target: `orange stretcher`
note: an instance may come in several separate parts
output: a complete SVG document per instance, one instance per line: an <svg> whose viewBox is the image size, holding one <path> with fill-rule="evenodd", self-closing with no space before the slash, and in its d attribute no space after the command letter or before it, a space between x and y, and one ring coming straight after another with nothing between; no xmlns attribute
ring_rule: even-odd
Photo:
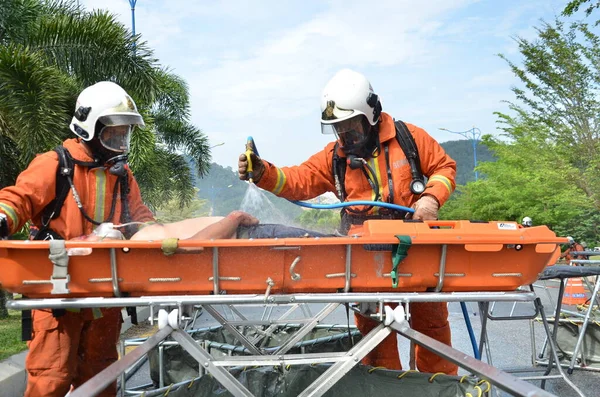
<svg viewBox="0 0 600 397"><path fill-rule="evenodd" d="M0 241L0 283L3 289L33 298L60 297L97 297L189 294L200 295L209 294L276 293L339 292L510 291L535 281L545 266L553 264L560 254L559 244L567 242L544 226L524 228L513 222L434 221L408 222L397 220L370 220L365 223L363 234L359 236L314 238L212 240L167 242L151 241L109 241L95 242L67 241L64 249L89 248L85 254L68 256L67 280L52 279L54 264L49 258L49 241ZM56 282L67 288L57 295Z"/></svg>

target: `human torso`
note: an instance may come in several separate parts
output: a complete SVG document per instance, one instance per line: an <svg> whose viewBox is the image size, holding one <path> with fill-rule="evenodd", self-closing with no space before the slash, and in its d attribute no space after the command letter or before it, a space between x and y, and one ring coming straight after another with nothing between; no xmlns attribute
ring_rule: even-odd
<svg viewBox="0 0 600 397"><path fill-rule="evenodd" d="M105 167L90 167L75 165L72 180L83 209L88 216L97 222L111 222L116 224L120 223L122 208L120 188L115 194L115 187L118 182L118 177L109 173ZM60 214L57 218L50 221L49 227L57 232L65 239L70 239L91 234L96 225L85 219L71 190L67 196L63 204ZM72 156L78 160L91 162L92 158L86 157L77 140L66 140L64 145ZM48 157L49 167L57 162L57 156L52 151L43 155ZM38 226L42 223L43 210L31 220ZM112 218L110 215L113 204L114 208Z"/></svg>

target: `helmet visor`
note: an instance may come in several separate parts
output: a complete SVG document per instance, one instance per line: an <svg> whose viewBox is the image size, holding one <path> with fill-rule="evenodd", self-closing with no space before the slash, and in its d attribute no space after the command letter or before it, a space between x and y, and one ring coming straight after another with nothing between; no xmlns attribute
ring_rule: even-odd
<svg viewBox="0 0 600 397"><path fill-rule="evenodd" d="M130 125L119 125L117 126L106 126L101 129L99 136L99 140L103 147L111 151L119 153L126 153L129 151L130 143L130 138L133 127Z"/></svg>
<svg viewBox="0 0 600 397"><path fill-rule="evenodd" d="M360 114L354 117L332 124L321 124L323 134L335 134L342 147L349 147L361 144L365 142L371 127L364 115Z"/></svg>

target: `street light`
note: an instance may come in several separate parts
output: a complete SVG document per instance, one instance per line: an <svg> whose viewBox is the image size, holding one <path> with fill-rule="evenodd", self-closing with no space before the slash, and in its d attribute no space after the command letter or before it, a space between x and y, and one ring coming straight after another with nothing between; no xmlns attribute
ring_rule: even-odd
<svg viewBox="0 0 600 397"><path fill-rule="evenodd" d="M477 164L477 146L481 136L481 130L476 127L472 127L474 128L464 131L458 132L450 130L446 128L438 128L441 130L460 135L468 139L472 142L474 163L475 181L479 180L478 179L478 171L476 170Z"/></svg>
<svg viewBox="0 0 600 397"><path fill-rule="evenodd" d="M132 36L135 36L135 8L137 1L138 0L129 0L129 2L131 7L132 23Z"/></svg>

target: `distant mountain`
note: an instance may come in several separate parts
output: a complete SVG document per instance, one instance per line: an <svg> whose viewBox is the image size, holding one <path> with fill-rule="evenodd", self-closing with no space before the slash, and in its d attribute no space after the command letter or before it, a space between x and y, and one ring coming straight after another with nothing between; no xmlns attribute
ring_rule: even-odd
<svg viewBox="0 0 600 397"><path fill-rule="evenodd" d="M234 210L239 210L248 190L248 183L238 179L237 172L230 167L224 167L212 162L209 174L201 178L196 177L196 186L199 190L198 194L200 198L208 200L213 215L223 216ZM440 144L457 163L457 184L466 184L466 182L474 180L473 163L473 149L470 141L460 140L445 142ZM265 191L264 193L269 199L277 211L287 214L292 220L302 213L302 208ZM479 144L477 148L477 154L478 162L495 160L485 145ZM334 194L314 201L323 203L335 201Z"/></svg>
<svg viewBox="0 0 600 397"><path fill-rule="evenodd" d="M207 199L212 210L212 215L219 216L223 216L234 210L238 210L242 208L242 202L246 195L248 190L248 182L240 181L237 175L237 170L235 171L230 167L223 167L217 163L212 163L208 174L199 179L195 174L196 186L199 190L198 195L201 199ZM294 219L302 213L302 208L266 191L262 191L273 205L275 210L287 215L290 219Z"/></svg>
<svg viewBox="0 0 600 397"><path fill-rule="evenodd" d="M457 170L456 183L459 185L465 185L468 181L475 181L473 148L472 142L467 140L458 140L441 143L441 145L449 156L457 162ZM494 157L485 144L479 143L477 146L477 163L495 161Z"/></svg>

